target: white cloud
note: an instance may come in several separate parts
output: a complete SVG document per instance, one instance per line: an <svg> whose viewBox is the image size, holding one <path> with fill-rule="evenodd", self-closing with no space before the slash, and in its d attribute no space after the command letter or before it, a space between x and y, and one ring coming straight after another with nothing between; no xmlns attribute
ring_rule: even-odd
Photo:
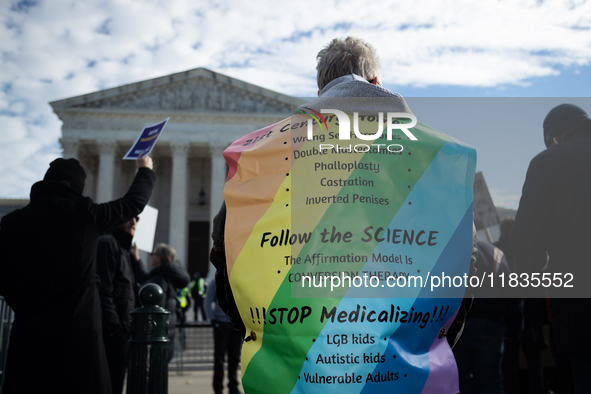
<svg viewBox="0 0 591 394"><path fill-rule="evenodd" d="M4 116L0 115L0 122L3 126L2 127L3 131L0 135L0 144L4 145L5 144L21 140L25 138L27 134L27 130L21 119L13 117Z"/></svg>
<svg viewBox="0 0 591 394"><path fill-rule="evenodd" d="M373 1L342 1L283 3L267 0L241 2L228 0L217 2L182 0L166 1L104 0L47 0L30 7L14 0L0 2L0 113L11 125L0 130L0 180L2 196L26 196L31 183L41 178L49 160L58 154L59 122L47 102L198 67L206 67L261 86L297 96L315 95L315 54L335 36L357 35L374 44L382 59L384 80L395 85L429 86L434 84L479 87L532 83L532 78L560 74L564 68L588 65L591 59L591 2L567 3L526 1L500 2L491 0L473 1L448 1L422 0L389 4Z"/></svg>

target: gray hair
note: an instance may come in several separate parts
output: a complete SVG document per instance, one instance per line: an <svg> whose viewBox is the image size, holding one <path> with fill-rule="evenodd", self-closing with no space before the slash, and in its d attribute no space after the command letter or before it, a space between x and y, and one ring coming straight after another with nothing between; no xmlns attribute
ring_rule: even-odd
<svg viewBox="0 0 591 394"><path fill-rule="evenodd" d="M155 246L153 254L160 258L162 264L163 263L169 263L175 260L176 256L176 251L172 246L162 243L160 243Z"/></svg>
<svg viewBox="0 0 591 394"><path fill-rule="evenodd" d="M371 45L360 39L352 37L335 38L323 49L317 54L317 83L320 91L331 81L344 75L355 74L370 82L376 77L381 87L381 69L375 48Z"/></svg>

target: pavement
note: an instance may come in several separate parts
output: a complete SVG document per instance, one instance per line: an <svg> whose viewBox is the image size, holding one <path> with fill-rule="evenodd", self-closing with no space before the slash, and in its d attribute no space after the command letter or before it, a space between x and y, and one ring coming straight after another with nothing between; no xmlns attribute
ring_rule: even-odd
<svg viewBox="0 0 591 394"><path fill-rule="evenodd" d="M198 370L196 371L183 371L183 375L179 376L177 372L171 371L169 373L169 377L168 394L183 394L187 393L196 394L215 394L212 387L213 371L211 370Z"/></svg>
<svg viewBox="0 0 591 394"><path fill-rule="evenodd" d="M213 375L213 370L206 370L186 371L186 369L181 377L174 371L169 371L168 382L168 394L215 394L212 387ZM227 386L227 375L224 384L224 393L228 393ZM241 385L239 390L243 392Z"/></svg>

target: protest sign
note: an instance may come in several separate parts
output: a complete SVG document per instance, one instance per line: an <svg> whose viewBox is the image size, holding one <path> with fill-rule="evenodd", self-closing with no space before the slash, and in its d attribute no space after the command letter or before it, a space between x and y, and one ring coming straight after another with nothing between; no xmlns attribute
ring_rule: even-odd
<svg viewBox="0 0 591 394"><path fill-rule="evenodd" d="M136 160L140 154L149 155L157 141L167 123L169 119L167 118L162 121L156 124L144 127L140 134L132 146L122 159L129 160Z"/></svg>
<svg viewBox="0 0 591 394"><path fill-rule="evenodd" d="M476 230L487 229L500 223L499 216L481 171L475 174L474 187L474 222Z"/></svg>
<svg viewBox="0 0 591 394"><path fill-rule="evenodd" d="M138 214L140 219L137 225L133 240L137 245L139 249L151 253L153 249L154 240L156 227L158 214L158 209L146 205L142 213Z"/></svg>

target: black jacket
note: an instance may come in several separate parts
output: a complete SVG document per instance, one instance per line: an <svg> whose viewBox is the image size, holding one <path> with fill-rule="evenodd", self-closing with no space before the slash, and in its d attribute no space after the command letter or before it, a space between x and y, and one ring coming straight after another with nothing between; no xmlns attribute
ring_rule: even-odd
<svg viewBox="0 0 591 394"><path fill-rule="evenodd" d="M100 279L99 293L101 300L103 324L104 331L108 334L112 334L123 329L128 335L130 330L130 314L135 307L138 285L147 274L142 262L137 260L131 250L132 244L132 235L117 227L109 233L99 238L97 248L97 273Z"/></svg>
<svg viewBox="0 0 591 394"><path fill-rule="evenodd" d="M473 294L475 298L471 309L468 318L476 318L496 321L502 323L506 329L506 337L516 340L519 338L523 329L523 300L518 288L511 288L505 289L498 286L491 286L487 278L481 287L477 287L473 288ZM488 274L492 273L496 276L503 274L507 281L511 272L503 252L490 243L482 241L477 242L478 255L477 260L475 265L478 272Z"/></svg>
<svg viewBox="0 0 591 394"><path fill-rule="evenodd" d="M186 287L190 281L190 277L186 270L179 261L173 261L172 263L162 264L149 272L147 282L157 284L163 289L164 297L160 305L171 313L169 317L169 336L174 336L174 329L177 323L177 315L180 311L180 304L176 296L178 290Z"/></svg>
<svg viewBox="0 0 591 394"><path fill-rule="evenodd" d="M229 282L229 276L227 270L225 250L225 241L224 237L226 216L226 205L224 200L218 214L214 217L213 224L213 233L212 231L213 246L210 255L210 260L216 269L215 279L217 302L222 311L229 317L233 327L245 337L246 329L239 312Z"/></svg>
<svg viewBox="0 0 591 394"><path fill-rule="evenodd" d="M3 217L0 226L0 293L16 313L11 333L3 392L7 394L18 392L43 393L50 387L59 387L59 393L111 393L111 387L102 337L100 304L96 273L96 248L98 235L110 228L126 221L141 212L150 197L155 180L155 172L143 167L138 172L127 194L123 198L99 205L66 185L50 181L42 181L32 185L30 205ZM34 379L30 375L30 367L37 365Z"/></svg>
<svg viewBox="0 0 591 394"><path fill-rule="evenodd" d="M543 325L547 323L546 293L546 289L542 287L538 287L537 298L527 298L523 299L523 322L522 341L532 343L542 349L547 347L546 341L543 329ZM518 273L519 269L515 260L510 242L510 234L502 234L498 241L493 244L503 251L507 260L511 272Z"/></svg>
<svg viewBox="0 0 591 394"><path fill-rule="evenodd" d="M553 276L560 273L564 282L566 273L572 274L571 288L553 286L549 288L552 324L557 346L559 352L591 351L591 342L587 340L587 333L591 323L591 316L584 312L591 309L591 299L582 297L589 297L589 280L591 276L589 269L591 250L588 243L591 237L591 129L591 120L583 123L559 144L540 153L532 160L528 169L518 210L511 234L511 242L519 271L528 273L539 272L543 269L549 256L546 272ZM563 297L574 297L567 300Z"/></svg>

